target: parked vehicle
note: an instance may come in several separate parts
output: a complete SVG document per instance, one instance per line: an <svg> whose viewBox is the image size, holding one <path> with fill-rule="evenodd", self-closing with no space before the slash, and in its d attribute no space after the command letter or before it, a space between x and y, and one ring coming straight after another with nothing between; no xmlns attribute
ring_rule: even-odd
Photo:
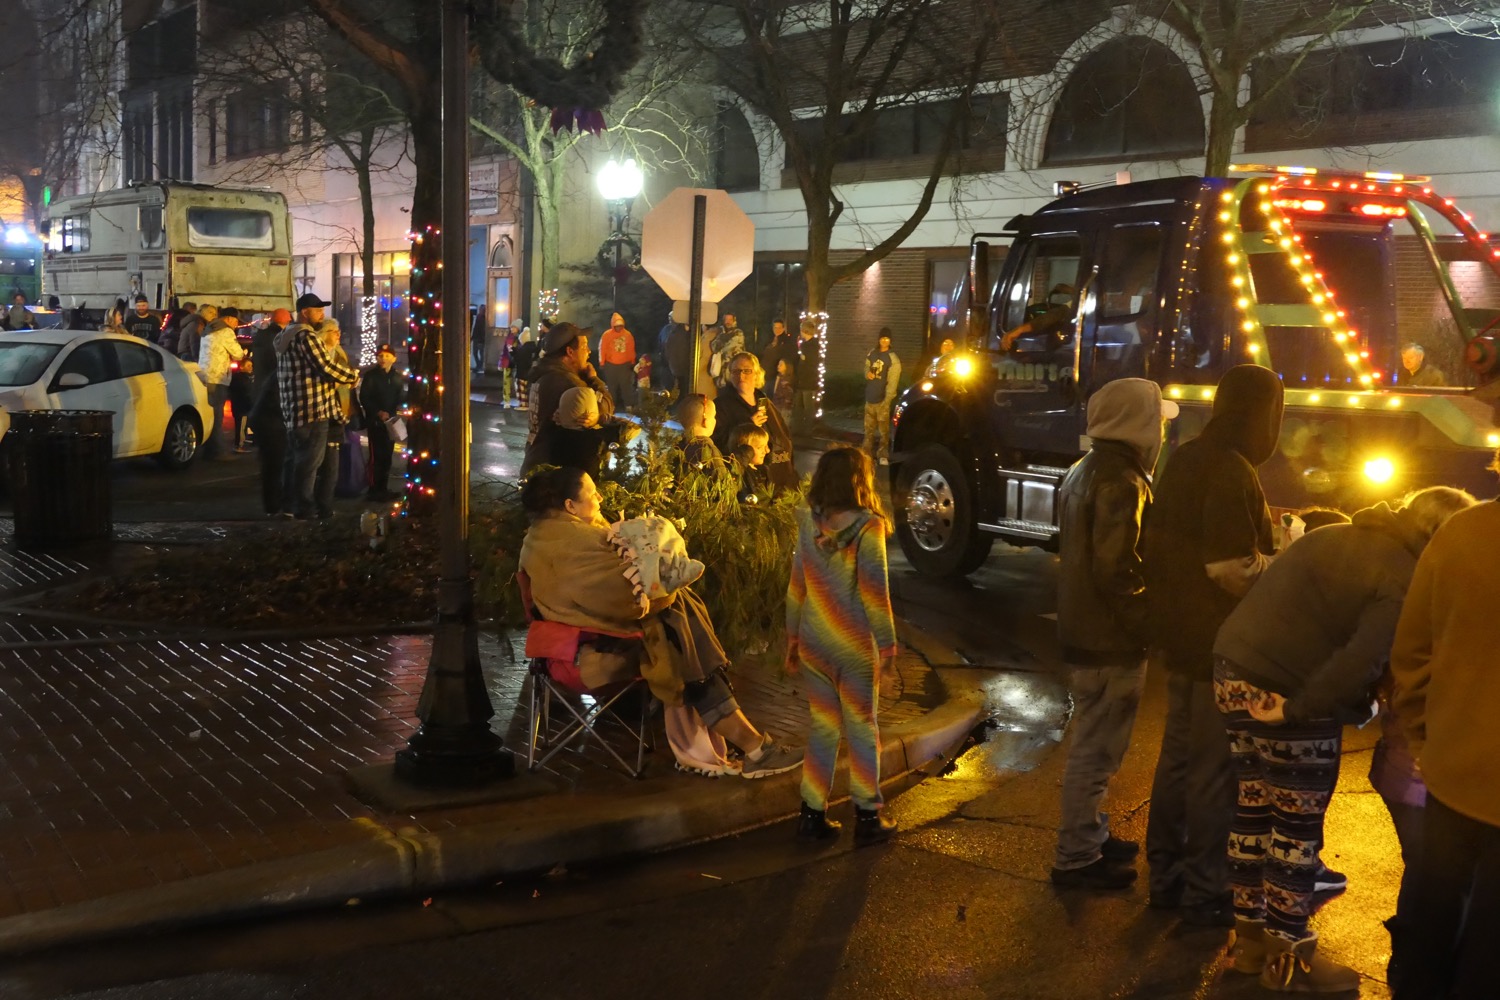
<svg viewBox="0 0 1500 1000"><path fill-rule="evenodd" d="M1182 407L1164 451L1199 432L1208 419L1216 380L1236 363L1265 364L1283 377L1288 405L1278 454L1260 470L1269 500L1283 509L1321 503L1351 508L1440 482L1493 493L1493 474L1484 469L1499 442L1495 402L1500 396L1500 248L1420 177L1322 172L1308 168L1236 168L1265 176L1163 179L1088 191L1071 184L1060 199L1006 227L1013 239L991 299L977 305L965 349L933 363L893 410L891 479L899 542L917 570L941 576L977 569L996 538L1018 545L1056 545L1057 488L1068 467L1086 451L1085 404L1092 391L1112 378L1151 377ZM988 243L974 240L968 288L987 288ZM1413 342L1425 349L1426 376L1407 371L1401 354Z"/></svg>
<svg viewBox="0 0 1500 1000"><path fill-rule="evenodd" d="M135 294L144 294L154 310L165 310L170 298L237 307L244 316L293 305L290 217L285 197L278 192L153 181L116 190L57 199L49 207L43 291L60 297L64 309L80 309L78 322L98 325L118 297L132 302Z"/></svg>
<svg viewBox="0 0 1500 1000"><path fill-rule="evenodd" d="M153 454L168 469L183 469L191 463L213 414L196 364L183 362L155 345L127 336L75 330L37 330L0 335L0 408L7 410L97 410L113 412L113 449L115 459Z"/></svg>
<svg viewBox="0 0 1500 1000"><path fill-rule="evenodd" d="M21 226L6 226L0 236L0 300L8 306L14 293L19 292L25 296L27 302L34 310L40 301L43 247L40 239Z"/></svg>

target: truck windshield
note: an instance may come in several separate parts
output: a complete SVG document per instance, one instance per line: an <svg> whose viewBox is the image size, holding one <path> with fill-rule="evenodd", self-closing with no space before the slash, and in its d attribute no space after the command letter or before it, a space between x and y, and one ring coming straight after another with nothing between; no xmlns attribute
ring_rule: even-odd
<svg viewBox="0 0 1500 1000"><path fill-rule="evenodd" d="M10 387L30 385L40 379L44 371L60 350L60 345L19 342L0 342L0 386Z"/></svg>
<svg viewBox="0 0 1500 1000"><path fill-rule="evenodd" d="M274 248L274 234L271 214L267 211L198 206L188 208L187 215L189 243L194 247L213 249L247 249L270 250Z"/></svg>

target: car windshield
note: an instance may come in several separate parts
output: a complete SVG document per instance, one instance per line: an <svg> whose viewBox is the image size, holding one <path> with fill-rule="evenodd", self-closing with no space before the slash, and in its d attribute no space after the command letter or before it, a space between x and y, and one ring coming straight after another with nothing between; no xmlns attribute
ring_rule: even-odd
<svg viewBox="0 0 1500 1000"><path fill-rule="evenodd" d="M60 345L32 343L0 343L0 387L9 387L29 385L36 382L61 349Z"/></svg>

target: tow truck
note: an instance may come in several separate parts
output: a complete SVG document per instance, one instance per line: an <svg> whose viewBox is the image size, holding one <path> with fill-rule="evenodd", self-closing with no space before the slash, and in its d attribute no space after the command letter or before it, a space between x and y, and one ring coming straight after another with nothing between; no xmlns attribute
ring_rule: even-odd
<svg viewBox="0 0 1500 1000"><path fill-rule="evenodd" d="M1495 492L1495 474L1487 469L1500 442L1500 245L1425 177L1382 172L1337 172L1299 166L1240 165L1227 177L1180 177L1108 186L1058 185L1059 198L1033 214L1018 216L999 234L1012 238L998 281L989 283L990 237L972 238L968 289L994 289L989 298L972 295L965 347L933 362L893 408L891 482L898 539L910 563L924 575L964 575L982 565L995 541L1054 549L1057 542L1057 489L1069 466L1087 451L1085 402L1098 386L1120 377L1153 378L1181 407L1161 459L1207 424L1217 380L1235 364L1260 364L1279 373L1286 389L1286 412L1277 454L1259 471L1272 507L1336 506L1349 510L1435 483L1459 486L1487 497Z"/></svg>

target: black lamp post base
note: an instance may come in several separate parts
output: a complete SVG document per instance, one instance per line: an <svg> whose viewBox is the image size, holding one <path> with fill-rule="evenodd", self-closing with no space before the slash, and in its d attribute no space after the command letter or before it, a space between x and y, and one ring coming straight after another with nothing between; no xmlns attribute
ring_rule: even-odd
<svg viewBox="0 0 1500 1000"><path fill-rule="evenodd" d="M395 753L394 772L398 778L412 784L429 787L461 787L479 785L511 778L514 774L514 757L504 749L502 740L483 723L470 726L435 728L423 727L409 742L407 747Z"/></svg>

